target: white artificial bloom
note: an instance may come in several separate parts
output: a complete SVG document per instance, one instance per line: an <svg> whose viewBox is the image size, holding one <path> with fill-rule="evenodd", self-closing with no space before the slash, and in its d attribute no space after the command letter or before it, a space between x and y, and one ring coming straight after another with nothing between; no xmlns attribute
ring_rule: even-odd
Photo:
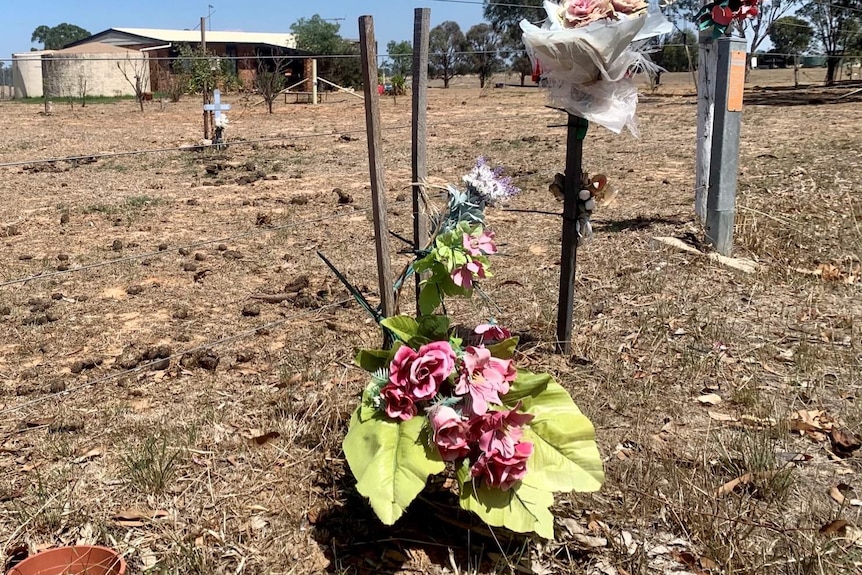
<svg viewBox="0 0 862 575"><path fill-rule="evenodd" d="M479 158L471 171L462 178L464 183L487 204L492 205L510 198L520 191L513 185L511 177L503 177L501 168L493 169L486 163L485 158Z"/></svg>
<svg viewBox="0 0 862 575"><path fill-rule="evenodd" d="M226 128L229 122L228 118L225 114L221 114L215 118L215 128Z"/></svg>

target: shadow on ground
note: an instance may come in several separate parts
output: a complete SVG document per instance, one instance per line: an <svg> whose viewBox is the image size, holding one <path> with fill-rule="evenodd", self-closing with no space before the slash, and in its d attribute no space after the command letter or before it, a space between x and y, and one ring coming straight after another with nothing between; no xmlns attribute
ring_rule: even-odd
<svg viewBox="0 0 862 575"><path fill-rule="evenodd" d="M456 496L443 488L443 484L434 478L431 484L411 505L395 526L387 527L379 521L365 499L360 496L352 485L344 482L338 488L341 495L336 502L320 513L315 521L313 537L320 545L330 563L329 572L368 575L403 571L432 574L455 570L492 572L506 565L502 556L519 556L528 549L529 538L500 529L495 528L493 533L480 521L471 514L459 509Z"/></svg>
<svg viewBox="0 0 862 575"><path fill-rule="evenodd" d="M686 221L679 218L670 218L657 216L653 217L636 216L638 217L606 222L593 222L593 228L594 232L618 233L628 231L647 229L657 225L670 225L675 226L682 225Z"/></svg>

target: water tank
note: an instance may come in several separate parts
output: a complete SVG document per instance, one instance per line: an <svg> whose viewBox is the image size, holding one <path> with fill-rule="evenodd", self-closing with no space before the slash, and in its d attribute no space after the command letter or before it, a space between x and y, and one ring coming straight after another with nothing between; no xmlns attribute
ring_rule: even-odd
<svg viewBox="0 0 862 575"><path fill-rule="evenodd" d="M31 52L12 54L13 94L13 98L37 98L43 96L42 72L42 55L48 54L52 51L33 51Z"/></svg>

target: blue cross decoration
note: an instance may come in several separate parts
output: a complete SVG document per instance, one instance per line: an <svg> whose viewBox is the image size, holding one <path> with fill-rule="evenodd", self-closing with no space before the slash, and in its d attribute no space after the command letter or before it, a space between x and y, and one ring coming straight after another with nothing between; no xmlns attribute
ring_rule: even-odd
<svg viewBox="0 0 862 575"><path fill-rule="evenodd" d="M220 118L222 111L227 111L231 109L231 105L226 103L222 103L220 97L220 90L216 89L213 92L213 103L204 105L203 107L205 111L209 111L214 112L214 114L216 121Z"/></svg>

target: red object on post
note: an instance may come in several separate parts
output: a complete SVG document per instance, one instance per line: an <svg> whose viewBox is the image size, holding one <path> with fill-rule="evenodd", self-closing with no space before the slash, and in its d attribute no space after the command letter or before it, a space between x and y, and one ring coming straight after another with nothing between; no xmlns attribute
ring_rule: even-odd
<svg viewBox="0 0 862 575"><path fill-rule="evenodd" d="M382 85L378 85L377 87L377 91L379 95L383 95L385 92L385 87Z"/></svg>
<svg viewBox="0 0 862 575"><path fill-rule="evenodd" d="M533 67L532 78L533 83L538 83L540 80L542 75L542 71L540 63L536 61Z"/></svg>

